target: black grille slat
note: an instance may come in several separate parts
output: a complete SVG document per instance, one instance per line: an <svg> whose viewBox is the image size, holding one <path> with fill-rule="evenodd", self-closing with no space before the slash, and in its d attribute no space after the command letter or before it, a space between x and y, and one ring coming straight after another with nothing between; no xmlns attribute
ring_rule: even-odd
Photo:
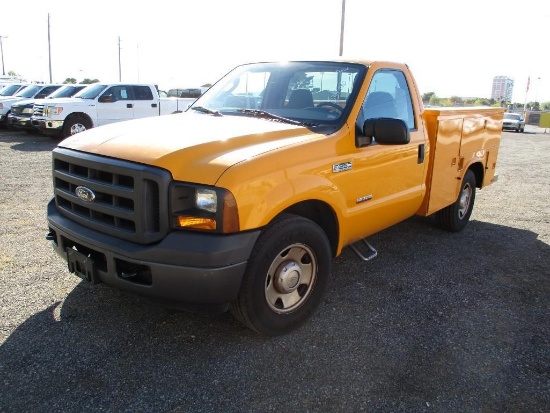
<svg viewBox="0 0 550 413"><path fill-rule="evenodd" d="M87 208L93 211L106 214L111 214L116 217L127 218L129 214L134 214L134 209L127 209L117 206L99 202L94 202L94 207L92 208L72 193L64 190L55 189L54 195L62 197L65 200L71 203L78 205L83 208Z"/></svg>
<svg viewBox="0 0 550 413"><path fill-rule="evenodd" d="M70 184L77 186L85 186L93 190L112 195L126 193L128 198L132 196L132 190L129 188L116 185L108 185L103 182L95 181L91 179L68 174L62 172L54 171L53 176L62 180Z"/></svg>
<svg viewBox="0 0 550 413"><path fill-rule="evenodd" d="M169 185L172 177L168 171L158 168L69 150L57 147L53 152L54 194L57 206L62 214L83 225L114 236L143 244L157 241L163 238L168 231L167 205ZM95 193L94 201L83 200L76 195L76 188L82 186Z"/></svg>

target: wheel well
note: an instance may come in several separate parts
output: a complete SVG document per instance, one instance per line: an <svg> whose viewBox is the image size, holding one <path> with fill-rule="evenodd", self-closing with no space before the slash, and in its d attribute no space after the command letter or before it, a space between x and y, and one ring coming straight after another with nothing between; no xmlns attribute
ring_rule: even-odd
<svg viewBox="0 0 550 413"><path fill-rule="evenodd" d="M482 163L478 162L473 164L468 168L474 173L476 180L476 186L477 188L481 188L483 182L484 174L484 169Z"/></svg>
<svg viewBox="0 0 550 413"><path fill-rule="evenodd" d="M65 120L65 122L70 120L76 117L80 117L86 119L90 124L93 128L93 122L89 115L85 113L81 112L74 112L76 113L71 113Z"/></svg>
<svg viewBox="0 0 550 413"><path fill-rule="evenodd" d="M322 201L312 200L301 202L290 207L283 211L285 213L291 213L309 219L319 225L326 234L330 244L333 256L335 256L338 243L338 226L336 217L331 207Z"/></svg>

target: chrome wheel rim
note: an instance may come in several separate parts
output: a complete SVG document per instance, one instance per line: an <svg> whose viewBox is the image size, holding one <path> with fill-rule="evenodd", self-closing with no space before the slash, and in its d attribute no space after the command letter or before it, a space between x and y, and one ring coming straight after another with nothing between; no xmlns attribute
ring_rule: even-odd
<svg viewBox="0 0 550 413"><path fill-rule="evenodd" d="M463 188L460 197L458 213L459 219L463 219L464 217L467 213L469 209L470 204L473 190L470 184L468 182Z"/></svg>
<svg viewBox="0 0 550 413"><path fill-rule="evenodd" d="M314 287L317 275L317 261L311 249L305 245L296 243L289 246L279 253L275 258L269 268L265 283L265 294L266 300L270 308L275 312L281 314L293 312L303 304L309 297Z"/></svg>
<svg viewBox="0 0 550 413"><path fill-rule="evenodd" d="M86 130L86 127L82 124L79 123L72 126L70 131L71 135L73 135L82 132Z"/></svg>

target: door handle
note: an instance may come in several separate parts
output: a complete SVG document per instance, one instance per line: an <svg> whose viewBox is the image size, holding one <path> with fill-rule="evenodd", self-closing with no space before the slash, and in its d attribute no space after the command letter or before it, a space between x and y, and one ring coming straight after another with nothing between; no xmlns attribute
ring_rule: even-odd
<svg viewBox="0 0 550 413"><path fill-rule="evenodd" d="M422 164L424 162L425 154L425 146L424 144L420 144L418 148L418 164Z"/></svg>
<svg viewBox="0 0 550 413"><path fill-rule="evenodd" d="M127 104L127 108L132 108L133 106L133 104L129 104L131 103Z"/></svg>
<svg viewBox="0 0 550 413"><path fill-rule="evenodd" d="M151 107L156 108L157 106L157 104L156 103L152 103L151 106Z"/></svg>

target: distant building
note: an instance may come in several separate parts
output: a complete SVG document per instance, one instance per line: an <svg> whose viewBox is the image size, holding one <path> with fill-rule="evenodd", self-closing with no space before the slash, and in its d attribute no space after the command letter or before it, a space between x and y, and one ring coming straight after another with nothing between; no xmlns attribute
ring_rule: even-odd
<svg viewBox="0 0 550 413"><path fill-rule="evenodd" d="M514 80L506 76L497 76L493 78L491 98L497 101L503 101L510 102L512 101L512 97L514 82Z"/></svg>

